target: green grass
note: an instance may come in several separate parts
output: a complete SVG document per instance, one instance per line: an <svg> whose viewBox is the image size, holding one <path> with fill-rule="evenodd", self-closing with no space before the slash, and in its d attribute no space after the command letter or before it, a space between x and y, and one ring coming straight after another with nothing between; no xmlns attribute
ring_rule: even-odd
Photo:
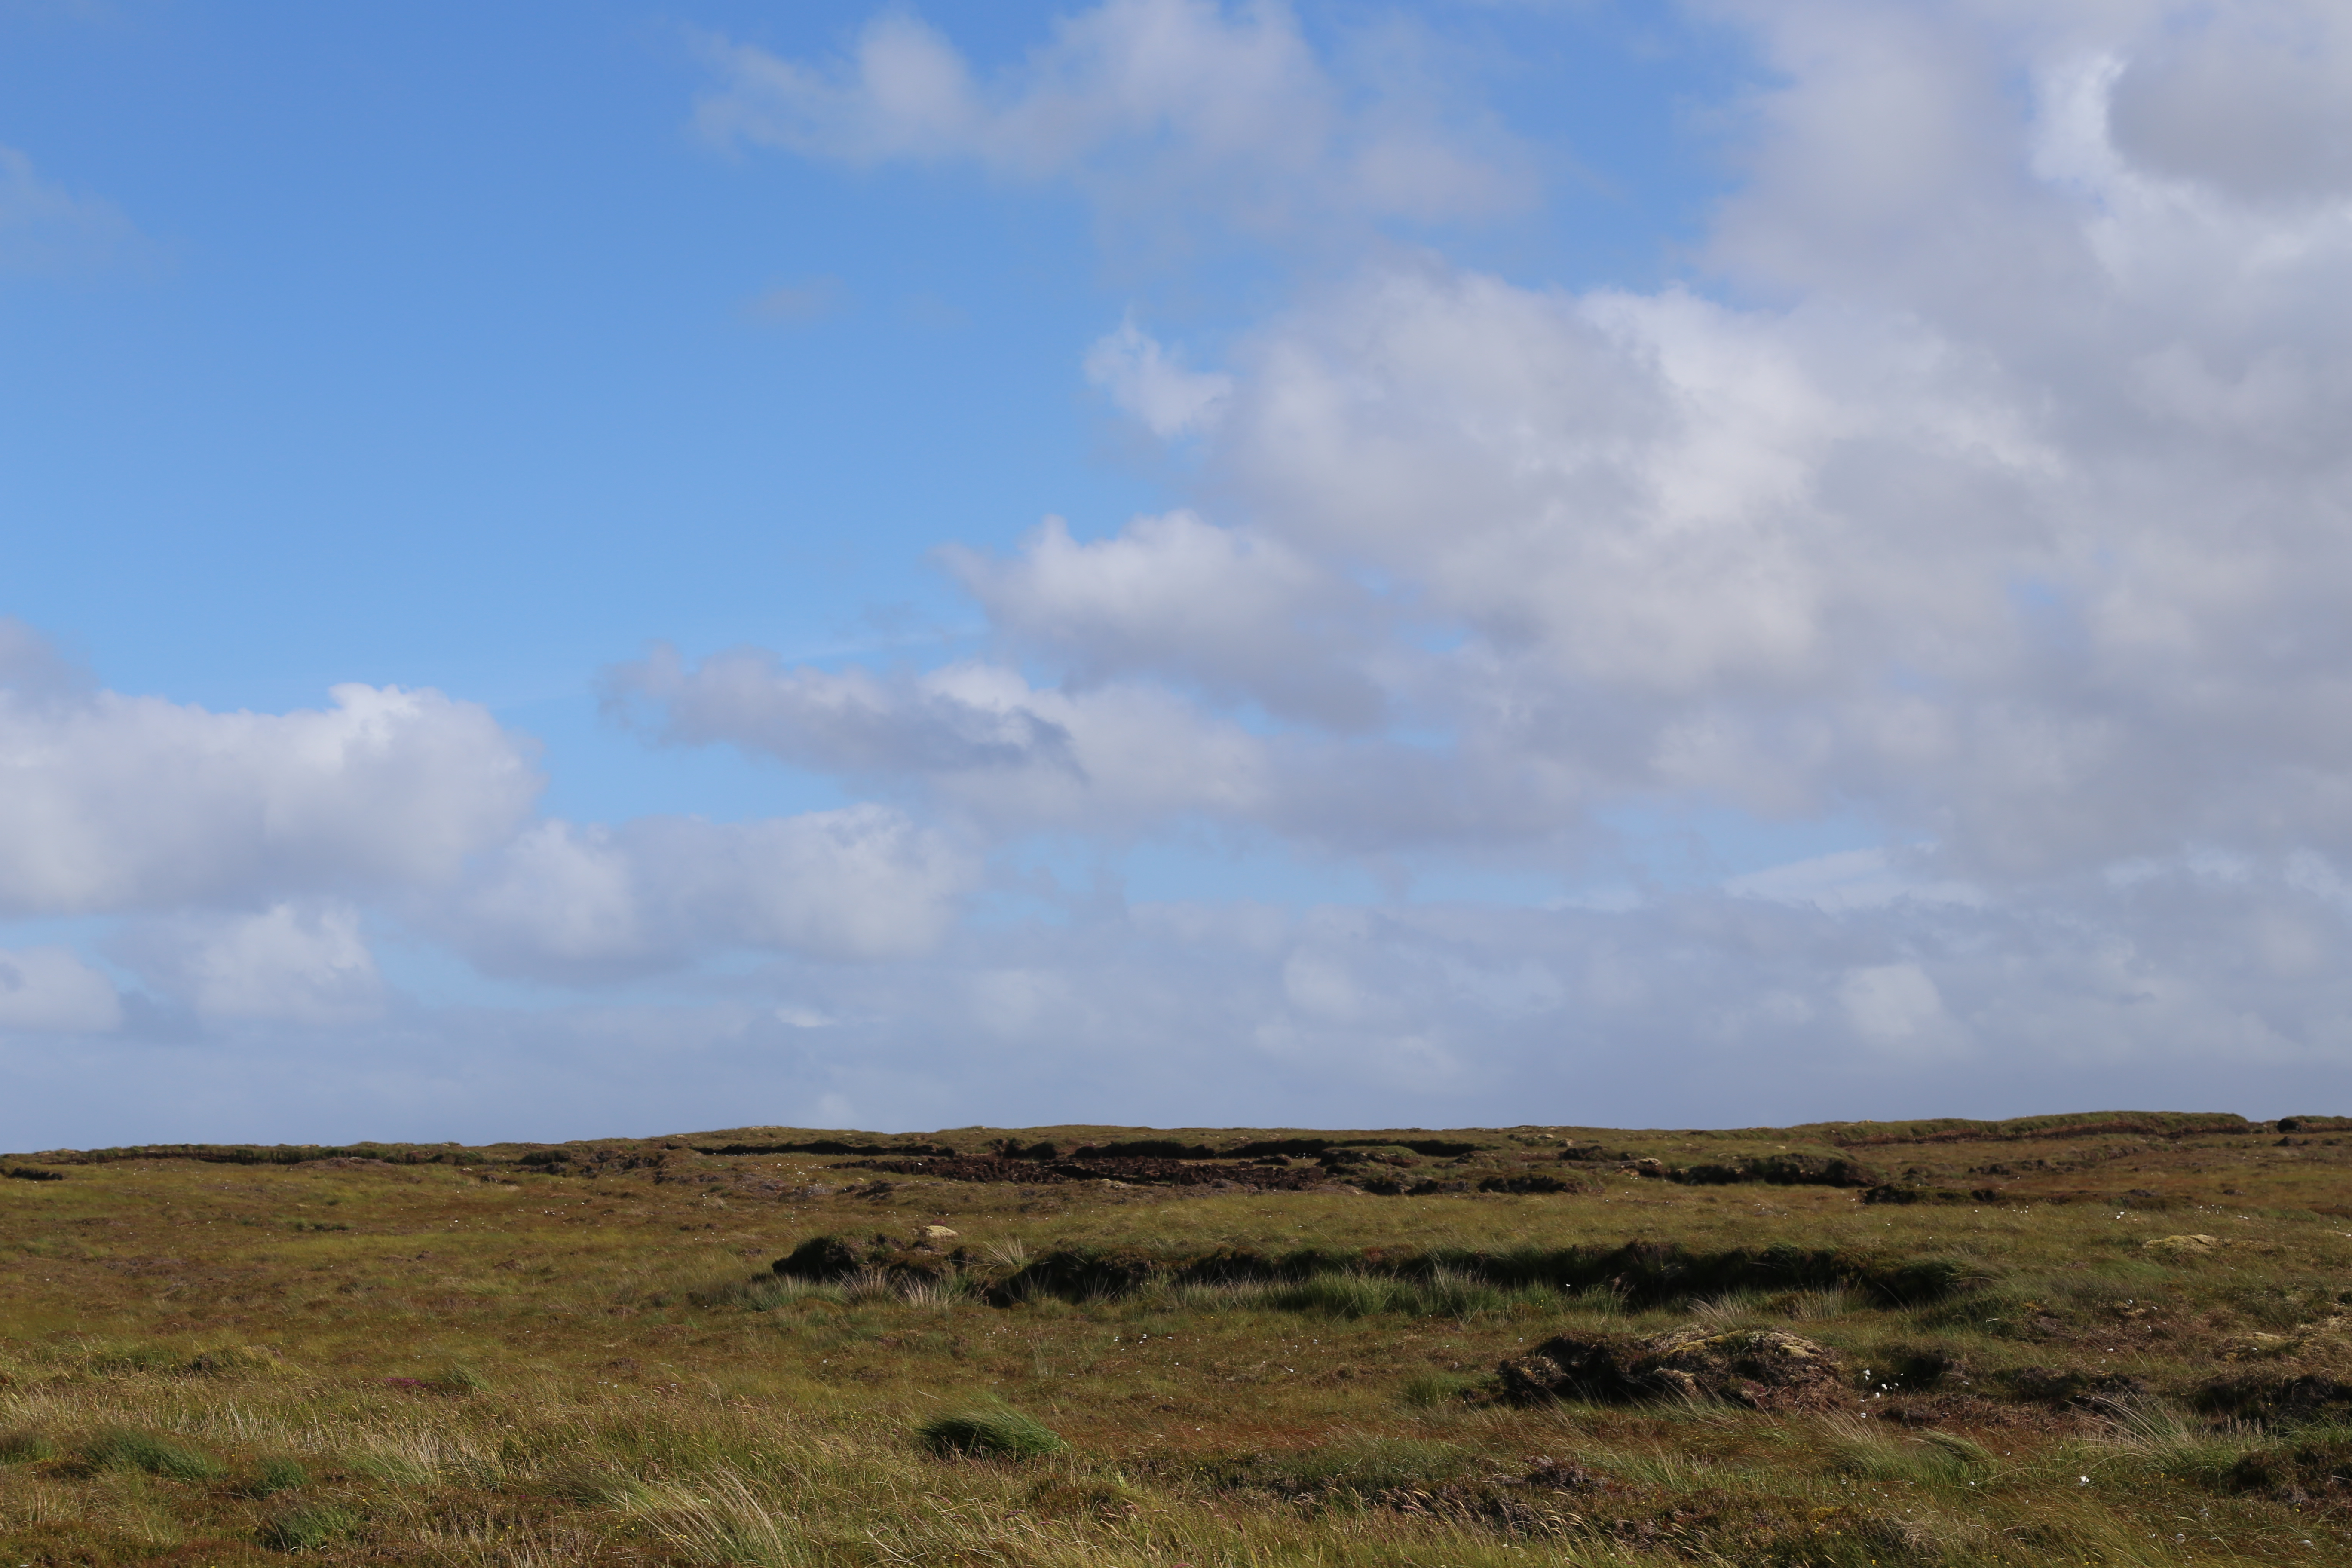
<svg viewBox="0 0 2352 1568"><path fill-rule="evenodd" d="M279 1552L318 1552L352 1534L361 1526L358 1517L351 1510L331 1505L299 1505L279 1510L269 1517L259 1531L260 1542Z"/></svg>
<svg viewBox="0 0 2352 1568"><path fill-rule="evenodd" d="M14 1430L0 1433L0 1464L15 1465L34 1464L56 1458L59 1451L57 1445L44 1434L32 1431Z"/></svg>
<svg viewBox="0 0 2352 1568"><path fill-rule="evenodd" d="M241 1495L256 1499L264 1499L310 1485L311 1478L309 1468L299 1461L283 1458L265 1458L259 1462L253 1474L240 1485Z"/></svg>
<svg viewBox="0 0 2352 1568"><path fill-rule="evenodd" d="M197 1481L215 1479L226 1473L226 1467L214 1455L182 1440L136 1429L112 1428L99 1431L78 1447L77 1455L83 1465L93 1470L135 1470L174 1480Z"/></svg>
<svg viewBox="0 0 2352 1568"><path fill-rule="evenodd" d="M938 1415L922 1424L916 1434L925 1449L938 1456L980 1458L1030 1459L1065 1451L1069 1447L1058 1435L1031 1416L1006 1407L984 1407Z"/></svg>

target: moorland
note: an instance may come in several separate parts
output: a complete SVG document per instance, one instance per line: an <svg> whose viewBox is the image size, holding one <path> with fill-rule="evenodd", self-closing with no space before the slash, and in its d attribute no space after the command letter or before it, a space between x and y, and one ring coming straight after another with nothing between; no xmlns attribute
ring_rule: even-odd
<svg viewBox="0 0 2352 1568"><path fill-rule="evenodd" d="M2352 1118L2105 1112L1998 1121L1856 1122L1739 1131L973 1128L906 1136L765 1127L557 1145L135 1148L0 1155L0 1563L899 1564L1910 1564L2347 1563L2352 1547Z"/></svg>

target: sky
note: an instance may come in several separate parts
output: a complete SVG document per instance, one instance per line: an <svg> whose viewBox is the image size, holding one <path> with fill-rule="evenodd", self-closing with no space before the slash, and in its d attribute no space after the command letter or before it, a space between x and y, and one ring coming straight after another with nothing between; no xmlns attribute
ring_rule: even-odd
<svg viewBox="0 0 2352 1568"><path fill-rule="evenodd" d="M2126 1107L2326 1113L2352 1096L2352 11L2321 0L1119 0L228 6L148 0L0 0L0 1144L25 1150L163 1141L544 1140L750 1125L1730 1125Z"/></svg>

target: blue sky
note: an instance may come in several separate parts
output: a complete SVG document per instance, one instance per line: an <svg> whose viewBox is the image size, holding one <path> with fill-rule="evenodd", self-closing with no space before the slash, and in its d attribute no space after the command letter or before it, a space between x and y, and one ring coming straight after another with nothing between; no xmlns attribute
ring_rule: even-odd
<svg viewBox="0 0 2352 1568"><path fill-rule="evenodd" d="M236 8L125 3L0 5L0 1141L26 1147L170 1137L545 1136L733 1122L1742 1121L2148 1102L2307 1110L2347 1089L2341 641L2332 596L2352 494L2335 440L2347 395L2347 33L2324 5L2123 4L2053 19L1998 4L1026 5Z"/></svg>

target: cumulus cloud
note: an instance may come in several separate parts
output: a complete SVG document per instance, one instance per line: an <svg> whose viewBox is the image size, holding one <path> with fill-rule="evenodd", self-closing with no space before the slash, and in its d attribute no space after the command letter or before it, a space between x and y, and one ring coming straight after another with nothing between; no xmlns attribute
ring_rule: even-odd
<svg viewBox="0 0 2352 1568"><path fill-rule="evenodd" d="M1348 820L1359 842L1459 843L1465 800L1525 806L1473 813L1495 846L1559 835L1609 800L1718 802L1776 816L1866 809L1899 834L1937 842L1948 877L2018 882L2204 843L2273 854L2352 843L2352 633L2332 587L2352 571L2352 321L2339 283L2352 253L2352 195L2332 172L2347 28L2305 5L2239 7L2185 22L2155 4L2021 18L2000 4L1888 7L1811 0L1742 10L1784 79L1750 103L1752 179L1721 215L1713 262L1780 302L1727 305L1693 291L1545 290L1430 260L1381 263L1246 334L1219 372L1187 371L1131 321L1096 350L1093 371L1150 430L1198 443L1210 484L1248 526L1176 512L1084 544L1051 522L1007 562L949 553L1011 652L1062 669L1060 691L981 665L903 684L897 766L937 772L944 748L1011 748L1081 816L1163 755L1162 736L1213 732L1184 702L1255 701L1299 732L1234 734L1192 770L1204 784L1246 756L1248 784L1217 799L1263 826ZM1455 777L1367 815L1313 735L1382 729L1444 760ZM876 709L872 679L854 671L803 679L795 711L772 692L756 744L814 766L840 766L814 738ZM672 717L681 739L752 735L700 700ZM2236 142L2202 134L2224 108L2270 94ZM2284 139L2305 150L2270 185L2249 172ZM1202 790L1163 789L1167 810L1195 809Z"/></svg>
<svg viewBox="0 0 2352 1568"><path fill-rule="evenodd" d="M454 879L468 857L503 842L527 814L540 786L530 743L504 731L485 709L433 691L345 685L332 689L332 708L277 714L226 712L97 689L58 690L53 668L39 684L0 688L0 914L52 915L165 909L191 903L239 904L274 896L436 885Z"/></svg>
<svg viewBox="0 0 2352 1568"><path fill-rule="evenodd" d="M18 623L0 621L0 917L122 916L105 945L154 994L208 1028L262 1024L355 1026L386 1016L397 1000L372 952L372 929L436 940L490 973L570 983L622 981L740 949L866 960L918 953L937 942L978 874L971 850L887 807L865 806L728 825L655 816L608 826L534 818L535 748L478 706L429 691L341 685L327 710L226 713L105 690ZM123 1016L113 985L64 950L46 947L6 954L0 978L0 1026L55 1033L113 1027Z"/></svg>
<svg viewBox="0 0 2352 1568"><path fill-rule="evenodd" d="M0 1031L75 1035L114 1029L122 1020L121 999L112 983L69 950L53 945L12 951L0 951Z"/></svg>
<svg viewBox="0 0 2352 1568"><path fill-rule="evenodd" d="M1056 22L1052 38L1018 64L983 80L953 44L918 16L894 9L869 23L846 58L818 64L782 58L751 45L715 40L708 50L718 81L697 109L702 132L719 142L768 146L862 166L894 162L968 163L1006 179L1072 179L1108 209L1128 218L1151 217L1171 202L1260 232L1295 231L1309 220L1350 216L1431 221L1485 216L1523 205L1532 195L1523 155L1496 125L1442 89L1391 72L1338 76L1307 41L1289 6L1269 0L1231 8L1218 0L1109 0Z"/></svg>
<svg viewBox="0 0 2352 1568"><path fill-rule="evenodd" d="M1084 362L1087 380L1106 392L1119 408L1139 420L1155 436L1167 439L1193 432L1213 422L1233 385L1230 375L1189 371L1155 339L1139 329L1131 316L1115 331L1096 342Z"/></svg>
<svg viewBox="0 0 2352 1568"><path fill-rule="evenodd" d="M952 547L942 552L950 568L987 611L993 626L1018 647L1055 654L1081 686L1138 672L1188 677L1215 699L1255 700L1272 712L1340 731L1367 730L1381 717L1385 695L1364 664L1376 645L1379 605L1339 574L1280 541L1214 526L1188 510L1133 520L1114 538L1082 543L1072 539L1063 520L1051 517L1024 542L1016 559L1003 560Z"/></svg>
<svg viewBox="0 0 2352 1568"><path fill-rule="evenodd" d="M835 959L870 960L921 952L936 943L975 877L973 859L941 835L919 828L898 811L868 805L741 824L715 824L685 818L643 818L612 827L546 820L506 847L459 905L451 924L466 951L493 971L574 981L623 979L732 949L785 950Z"/></svg>
<svg viewBox="0 0 2352 1568"><path fill-rule="evenodd" d="M1263 743L1238 727L1198 711L1180 697L1152 686L1081 691L1033 689L1017 672L997 665L959 663L914 677L786 667L757 650L737 650L691 667L666 647L643 661L614 668L606 678L617 701L644 707L661 738L677 743L729 743L803 766L907 787L911 784L1012 832L1048 826L1113 828L1192 812L1245 813L1263 787Z"/></svg>
<svg viewBox="0 0 2352 1568"><path fill-rule="evenodd" d="M138 922L118 938L117 950L151 984L190 1007L199 1018L210 1023L256 1021L325 1026L352 1025L372 1020L384 1010L385 988L362 931L358 908L337 900L284 901L250 915L190 911Z"/></svg>
<svg viewBox="0 0 2352 1568"><path fill-rule="evenodd" d="M968 660L917 675L787 668L759 650L735 650L690 666L670 648L606 672L615 703L659 740L680 744L724 744L906 795L949 814L1000 845L1030 832L1093 833L1121 840L1199 823L1252 833L1264 829L1315 850L1381 857L1416 847L1479 848L1569 835L1591 781L1576 764L1504 757L1466 768L1458 754L1388 734L1265 733L1158 680L1037 686L1007 664ZM1269 676L1255 694L1278 700L1280 675Z"/></svg>
<svg viewBox="0 0 2352 1568"><path fill-rule="evenodd" d="M413 918L499 973L569 981L646 973L730 948L774 954L761 984L676 1016L710 1060L753 1061L809 1118L1386 1121L1553 1117L1673 1123L2176 1100L2281 1111L2351 1093L2344 954L2352 910L2352 449L2344 22L2318 5L2018 6L2006 0L1730 0L1772 72L1740 110L1748 177L1707 238L1705 277L1656 291L1552 289L1391 250L1242 333L1209 365L1127 321L1094 347L1084 373L1201 477L1199 501L1088 538L1052 521L1004 555L950 548L944 563L990 617L983 651L928 671L798 667L752 648L693 661L667 649L608 672L614 705L663 742L728 745L855 783L898 804L767 824L537 822L487 779L528 778L527 758L459 703L364 688L329 714L213 715L100 693L28 654L0 724L22 810L0 834L0 893L26 911L243 902L136 955L156 985L231 1026L270 1020L235 977L283 973L279 994L363 997L344 881L417 888ZM847 60L817 66L725 45L703 121L713 136L845 163L951 163L1280 233L1307 218L1446 216L1501 200L1429 205L1435 176L1367 174L1382 117L1281 8L1115 0L1076 16L1024 64L992 77L904 13L876 22ZM1602 908L1139 906L1062 922L957 922L987 853L1037 833L1130 836L1205 820L1328 852L1549 866L1617 809L1729 805L1759 816L1836 816L1882 826L1885 843ZM544 1025L627 1058L667 1016L614 1007ZM163 774L196 787L142 817L108 779ZM1468 158L1490 146L1439 114L1419 146ZM234 733L249 765L226 787L200 738ZM213 809L286 795L331 810ZM405 807L471 800L411 829Z"/></svg>

